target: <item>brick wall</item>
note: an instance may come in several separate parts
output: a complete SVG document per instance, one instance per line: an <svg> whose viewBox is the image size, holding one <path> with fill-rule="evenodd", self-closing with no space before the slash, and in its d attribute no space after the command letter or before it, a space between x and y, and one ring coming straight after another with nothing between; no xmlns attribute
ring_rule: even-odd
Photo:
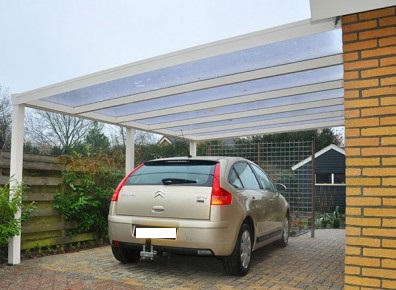
<svg viewBox="0 0 396 290"><path fill-rule="evenodd" d="M345 16L342 19L344 49L345 111L346 179L347 187L345 275L345 289L396 289L396 8L394 6L383 9Z"/></svg>

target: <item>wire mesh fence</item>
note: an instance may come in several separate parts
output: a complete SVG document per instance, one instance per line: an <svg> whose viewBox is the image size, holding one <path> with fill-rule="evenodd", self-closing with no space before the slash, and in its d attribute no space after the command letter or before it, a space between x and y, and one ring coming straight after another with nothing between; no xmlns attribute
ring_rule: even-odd
<svg viewBox="0 0 396 290"><path fill-rule="evenodd" d="M206 154L213 156L239 156L251 160L263 168L275 183L282 183L288 188L283 194L289 203L292 217L292 233L296 234L310 228L312 215L312 166L299 166L306 163L302 162L310 157L312 152L312 141L283 141L281 142L258 143L248 142L243 142L228 144L221 143L207 144Z"/></svg>

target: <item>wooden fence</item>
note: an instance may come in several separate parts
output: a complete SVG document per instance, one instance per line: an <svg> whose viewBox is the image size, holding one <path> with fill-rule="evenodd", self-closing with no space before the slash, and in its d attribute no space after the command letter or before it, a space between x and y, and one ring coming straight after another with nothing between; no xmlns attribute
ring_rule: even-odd
<svg viewBox="0 0 396 290"><path fill-rule="evenodd" d="M77 227L74 222L66 221L53 206L55 193L59 191L61 182L61 174L65 166L57 157L31 155L25 154L23 161L23 183L28 185L27 195L24 199L25 203L35 201L37 206L37 210L33 217L27 222L23 224L22 231L22 249L30 249L46 247L76 242L88 241L94 238L92 234L80 234L72 236L67 236L67 230ZM0 151L0 185L8 184L10 177L10 153Z"/></svg>

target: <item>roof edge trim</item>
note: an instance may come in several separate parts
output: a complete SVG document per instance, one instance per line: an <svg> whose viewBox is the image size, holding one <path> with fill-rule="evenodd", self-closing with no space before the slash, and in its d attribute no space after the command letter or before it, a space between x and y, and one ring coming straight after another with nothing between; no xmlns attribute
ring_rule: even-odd
<svg viewBox="0 0 396 290"><path fill-rule="evenodd" d="M322 21L331 18L365 11L374 10L382 8L396 5L396 0L361 0L357 1L353 0L332 0L331 2L327 0L310 0L311 17L312 21Z"/></svg>
<svg viewBox="0 0 396 290"><path fill-rule="evenodd" d="M334 150L344 155L345 155L345 150L341 148L334 144L331 144L326 147L315 153L315 159L320 156L322 155L330 150ZM291 168L293 171L297 169L310 162L311 162L312 158L312 156L309 156L309 157L303 160L292 167Z"/></svg>

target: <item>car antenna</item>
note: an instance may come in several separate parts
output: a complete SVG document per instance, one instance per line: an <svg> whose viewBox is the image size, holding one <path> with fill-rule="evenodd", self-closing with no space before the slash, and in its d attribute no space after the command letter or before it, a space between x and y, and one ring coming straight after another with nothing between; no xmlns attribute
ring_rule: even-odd
<svg viewBox="0 0 396 290"><path fill-rule="evenodd" d="M181 133L183 139L186 144L187 147L187 141L184 136L182 129L180 129ZM189 158L193 157L190 155L189 148L186 147L187 151L187 157Z"/></svg>

